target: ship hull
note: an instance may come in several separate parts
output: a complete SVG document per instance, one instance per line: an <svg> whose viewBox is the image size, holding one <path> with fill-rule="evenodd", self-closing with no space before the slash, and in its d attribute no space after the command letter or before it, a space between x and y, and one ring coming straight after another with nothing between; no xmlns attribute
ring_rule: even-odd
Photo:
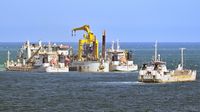
<svg viewBox="0 0 200 112"><path fill-rule="evenodd" d="M5 69L8 71L26 71L24 72L28 71L32 71L33 68L28 66L10 66Z"/></svg>
<svg viewBox="0 0 200 112"><path fill-rule="evenodd" d="M69 67L57 68L59 67L47 67L46 70L46 72L50 73L54 73L65 72L69 72Z"/></svg>
<svg viewBox="0 0 200 112"><path fill-rule="evenodd" d="M170 72L163 75L164 74L159 74L158 72L154 72L154 74L141 74L141 71L138 78L140 82L153 83L161 83L176 82L184 82L195 81L196 79L196 71L188 70L173 70L175 71L170 71Z"/></svg>
<svg viewBox="0 0 200 112"><path fill-rule="evenodd" d="M127 65L122 66L118 65L111 65L111 71L115 71L124 72L130 72L135 71L139 68L138 67L137 65L129 65L131 66Z"/></svg>
<svg viewBox="0 0 200 112"><path fill-rule="evenodd" d="M109 72L109 63L108 62L104 62L102 65L100 62L96 61L85 61L87 62L81 61L77 61L72 63L71 67L75 67L77 71L82 72Z"/></svg>

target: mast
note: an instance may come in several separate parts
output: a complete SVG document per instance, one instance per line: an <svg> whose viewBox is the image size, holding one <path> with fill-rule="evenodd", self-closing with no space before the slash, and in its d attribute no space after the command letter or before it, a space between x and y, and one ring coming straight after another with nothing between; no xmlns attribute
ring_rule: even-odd
<svg viewBox="0 0 200 112"><path fill-rule="evenodd" d="M28 39L27 44L27 57L25 58L29 59L31 56L31 54L30 43Z"/></svg>
<svg viewBox="0 0 200 112"><path fill-rule="evenodd" d="M9 67L10 63L10 51L8 51L7 56L7 65L6 63L7 69Z"/></svg>
<svg viewBox="0 0 200 112"><path fill-rule="evenodd" d="M180 48L181 52L181 66L183 69L184 59L184 52L185 48Z"/></svg>
<svg viewBox="0 0 200 112"><path fill-rule="evenodd" d="M102 58L105 59L106 51L106 31L104 30L102 37Z"/></svg>
<svg viewBox="0 0 200 112"><path fill-rule="evenodd" d="M114 50L114 43L116 42L112 41L112 47L111 48L113 52Z"/></svg>
<svg viewBox="0 0 200 112"><path fill-rule="evenodd" d="M155 52L154 61L157 61L157 40L155 43Z"/></svg>
<svg viewBox="0 0 200 112"><path fill-rule="evenodd" d="M43 41L39 40L38 44L41 48L42 44L42 42Z"/></svg>
<svg viewBox="0 0 200 112"><path fill-rule="evenodd" d="M53 51L51 49L51 42L49 40L48 45L48 52L49 52Z"/></svg>
<svg viewBox="0 0 200 112"><path fill-rule="evenodd" d="M117 40L117 50L119 50L120 49L119 40Z"/></svg>
<svg viewBox="0 0 200 112"><path fill-rule="evenodd" d="M10 61L10 51L8 51L7 56L7 60Z"/></svg>

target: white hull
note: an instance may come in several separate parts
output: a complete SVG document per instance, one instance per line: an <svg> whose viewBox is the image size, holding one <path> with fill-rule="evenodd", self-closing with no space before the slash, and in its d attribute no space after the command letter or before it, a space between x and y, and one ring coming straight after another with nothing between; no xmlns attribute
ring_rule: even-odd
<svg viewBox="0 0 200 112"><path fill-rule="evenodd" d="M69 72L69 67L65 67L61 68L57 67L52 67L50 66L45 69L47 73L48 72L54 73L59 72Z"/></svg>
<svg viewBox="0 0 200 112"><path fill-rule="evenodd" d="M125 64L121 64L120 61L112 61L110 65L110 71L116 71L129 72L138 70L138 65L133 64L133 61L127 61L127 63Z"/></svg>
<svg viewBox="0 0 200 112"><path fill-rule="evenodd" d="M109 72L109 63L108 62L104 62L102 65L100 62L96 61L87 61L85 62L81 61L77 61L72 63L72 67L77 67L77 71L82 72Z"/></svg>
<svg viewBox="0 0 200 112"><path fill-rule="evenodd" d="M195 81L196 79L196 71L188 70L174 70L167 73L163 73L158 71L151 71L151 73L144 70L140 70L138 79L139 79L140 82L155 82L159 83L172 82L180 82L191 81Z"/></svg>
<svg viewBox="0 0 200 112"><path fill-rule="evenodd" d="M123 66L117 65L111 65L111 71L119 71L126 72L130 72L138 70L138 66L136 65L121 65Z"/></svg>

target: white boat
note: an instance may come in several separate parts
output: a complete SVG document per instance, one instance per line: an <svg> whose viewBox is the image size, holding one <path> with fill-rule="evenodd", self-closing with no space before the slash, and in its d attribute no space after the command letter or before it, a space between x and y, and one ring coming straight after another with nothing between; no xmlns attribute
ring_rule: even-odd
<svg viewBox="0 0 200 112"><path fill-rule="evenodd" d="M154 61L153 61L149 64L151 65L143 64L143 66L139 72L138 80L141 82L153 82L157 83L174 82L178 82L191 81L195 81L196 79L196 71L194 70L189 70L183 69L183 49L181 49L181 63L176 70L171 70L173 71L168 70L166 66L166 62L161 61L160 59L160 55L157 55L157 43L156 41L155 48L155 54Z"/></svg>
<svg viewBox="0 0 200 112"><path fill-rule="evenodd" d="M110 61L110 71L121 71L128 72L135 71L139 68L138 67L137 65L133 63L133 55L132 51L128 51L126 50L120 49L119 41L117 41L117 47L115 50L114 46L115 44L113 40L111 49L107 49L109 50L107 52L108 58Z"/></svg>

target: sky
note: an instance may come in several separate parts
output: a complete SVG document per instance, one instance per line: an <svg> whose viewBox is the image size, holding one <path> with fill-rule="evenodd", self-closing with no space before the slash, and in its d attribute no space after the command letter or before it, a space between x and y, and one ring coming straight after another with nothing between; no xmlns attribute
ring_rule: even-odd
<svg viewBox="0 0 200 112"><path fill-rule="evenodd" d="M90 25L91 29L98 39L101 41L101 37L103 30L106 30L107 36L107 41L110 42L114 40L119 40L122 42L153 42L156 40L160 42L200 42L200 0L0 0L0 42L23 42L27 40L33 41L37 41L41 40L46 42L50 41L59 42L77 42L81 39L84 32L83 31L77 32L77 37L72 37L71 32L72 29L86 24Z"/></svg>

